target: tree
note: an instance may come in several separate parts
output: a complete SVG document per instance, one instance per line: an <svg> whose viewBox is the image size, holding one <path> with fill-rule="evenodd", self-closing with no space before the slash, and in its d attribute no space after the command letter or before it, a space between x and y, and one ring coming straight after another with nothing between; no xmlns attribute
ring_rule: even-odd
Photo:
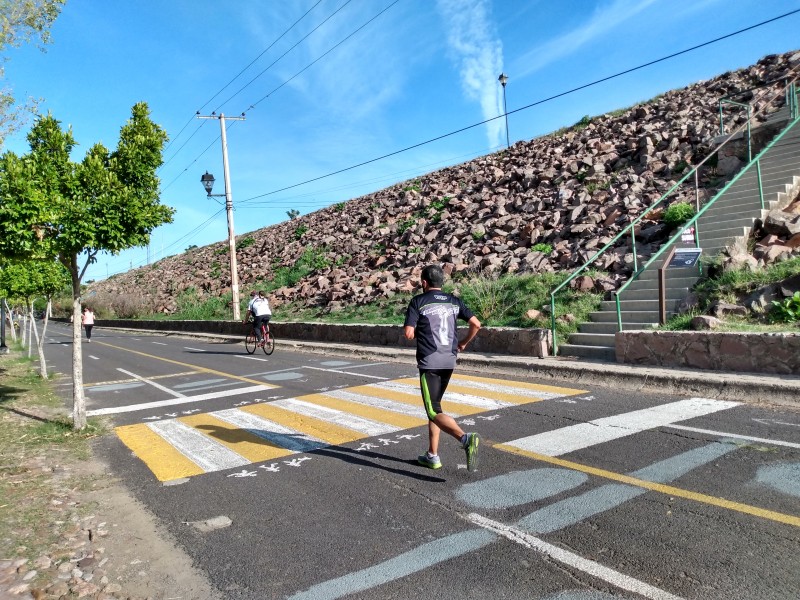
<svg viewBox="0 0 800 600"><path fill-rule="evenodd" d="M172 221L173 209L159 203L159 181L155 171L163 162L162 154L167 134L150 119L148 106L139 102L132 109L132 116L121 129L117 148L111 153L101 144L93 145L80 163L71 162L70 154L76 144L71 130L63 131L58 121L50 115L38 118L28 136L31 153L20 157L9 151L0 157L0 255L16 259L58 260L66 267L71 279L73 299L73 370L74 428L81 429L86 425L85 398L83 394L80 321L81 305L81 279L100 251L116 254L128 248L147 245L153 228Z"/></svg>
<svg viewBox="0 0 800 600"><path fill-rule="evenodd" d="M288 214L290 220L295 218L300 215L300 212L296 209L291 209L285 212Z"/></svg>
<svg viewBox="0 0 800 600"><path fill-rule="evenodd" d="M47 371L43 345L47 327L52 296L70 283L69 275L62 264L55 261L31 260L11 262L0 269L0 295L7 297L23 299L30 324L32 334L35 338L39 360L40 374L41 378L47 378ZM45 297L46 303L41 337L39 335L34 314L34 301L35 297ZM29 338L29 357L33 339Z"/></svg>
<svg viewBox="0 0 800 600"><path fill-rule="evenodd" d="M0 0L0 80L4 75L3 65L8 58L3 55L8 47L19 47L26 43L36 43L43 52L46 44L50 43L50 28L67 0ZM31 99L24 105L16 105L16 101L8 86L1 86L0 91L0 147L6 136L20 128L26 112L33 112L37 103Z"/></svg>

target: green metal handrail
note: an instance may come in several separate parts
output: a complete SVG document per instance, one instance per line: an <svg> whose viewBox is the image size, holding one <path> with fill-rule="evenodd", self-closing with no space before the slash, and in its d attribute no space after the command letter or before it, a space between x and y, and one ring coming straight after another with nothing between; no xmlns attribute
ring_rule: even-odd
<svg viewBox="0 0 800 600"><path fill-rule="evenodd" d="M592 264L621 238L629 233L631 233L633 258L633 274L631 278L617 293L621 291L642 272L651 261L641 269L638 269L636 246L635 227L644 217L655 209L693 174L695 179L696 206L699 212L699 196L698 173L700 167L713 156L718 153L731 139L733 135L750 127L750 117L747 123L736 130L712 153L705 158L676 183L654 203L632 221L563 282L554 289L550 294L551 330L552 334L553 354L557 356L558 348L556 324L555 296L559 292ZM788 95L790 115L795 115L797 111L797 104L796 83L800 77L798 75L788 83L783 92ZM774 98L774 96L765 104L764 111ZM619 299L617 295L618 315L619 320ZM753 113L752 117L757 116L761 111ZM697 244L697 235L695 231L695 240Z"/></svg>
<svg viewBox="0 0 800 600"><path fill-rule="evenodd" d="M755 165L758 170L758 182L762 208L764 207L763 200L763 192L761 188L760 169L760 162L763 156L793 128L800 122L800 118L795 117L756 157L738 173L708 202L688 221L647 261L640 271L633 274L631 278L616 291L615 295L617 315L618 331L622 331L622 323L620 297L623 292L666 251L675 243L688 228L693 227L699 218L733 185ZM695 226L695 247L700 248L697 229Z"/></svg>

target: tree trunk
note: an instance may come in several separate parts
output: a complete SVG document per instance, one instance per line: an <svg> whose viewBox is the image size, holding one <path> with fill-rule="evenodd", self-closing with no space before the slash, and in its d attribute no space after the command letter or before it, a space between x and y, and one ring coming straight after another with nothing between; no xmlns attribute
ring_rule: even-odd
<svg viewBox="0 0 800 600"><path fill-rule="evenodd" d="M2 301L5 307L7 317L10 324L11 336L13 342L16 343L17 341L17 337L15 328L16 326L14 319L9 307L5 298Z"/></svg>
<svg viewBox="0 0 800 600"><path fill-rule="evenodd" d="M72 377L73 381L73 429L80 431L87 425L86 409L82 373L82 351L80 281L78 273L77 256L72 256L70 262L70 269L73 291L73 320L73 329L72 333L73 343Z"/></svg>
<svg viewBox="0 0 800 600"><path fill-rule="evenodd" d="M47 304L44 315L42 331L41 337L37 339L37 343L40 365L40 377L44 379L48 378L47 372L45 355L43 348L48 322L48 317L51 306L51 301L49 297L47 300Z"/></svg>
<svg viewBox="0 0 800 600"><path fill-rule="evenodd" d="M23 348L26 346L26 342L27 338L26 338L28 322L27 319L27 315L23 310L22 321L20 329L21 344Z"/></svg>
<svg viewBox="0 0 800 600"><path fill-rule="evenodd" d="M34 327L33 308L32 303L28 303L28 327L27 331L28 353L28 358L32 358L33 346L33 331Z"/></svg>
<svg viewBox="0 0 800 600"><path fill-rule="evenodd" d="M39 335L33 310L33 304L31 301L30 306L30 314L32 330L36 344L39 360L39 372L41 378L46 379L47 375L46 363L43 349L44 335L44 328L41 337Z"/></svg>

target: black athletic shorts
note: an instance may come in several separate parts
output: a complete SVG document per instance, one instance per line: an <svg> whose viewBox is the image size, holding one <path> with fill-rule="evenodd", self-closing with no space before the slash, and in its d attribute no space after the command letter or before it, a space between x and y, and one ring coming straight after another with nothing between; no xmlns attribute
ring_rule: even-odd
<svg viewBox="0 0 800 600"><path fill-rule="evenodd" d="M453 369L420 369L420 384L424 407L429 420L434 420L437 415L442 413L441 404L441 400L446 390L453 372Z"/></svg>

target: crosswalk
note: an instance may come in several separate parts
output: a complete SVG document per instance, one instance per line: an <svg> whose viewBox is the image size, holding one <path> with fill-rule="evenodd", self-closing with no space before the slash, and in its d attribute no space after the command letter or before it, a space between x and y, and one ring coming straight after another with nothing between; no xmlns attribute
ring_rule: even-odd
<svg viewBox="0 0 800 600"><path fill-rule="evenodd" d="M265 402L258 402L234 408L118 427L114 429L121 440L152 472L159 481L169 481L227 469L241 468L254 463L268 461L333 445L345 444L367 438L395 433L428 424L420 398L418 381L413 377ZM442 403L443 410L456 418L540 401L585 393L583 390L456 374L452 379Z"/></svg>

